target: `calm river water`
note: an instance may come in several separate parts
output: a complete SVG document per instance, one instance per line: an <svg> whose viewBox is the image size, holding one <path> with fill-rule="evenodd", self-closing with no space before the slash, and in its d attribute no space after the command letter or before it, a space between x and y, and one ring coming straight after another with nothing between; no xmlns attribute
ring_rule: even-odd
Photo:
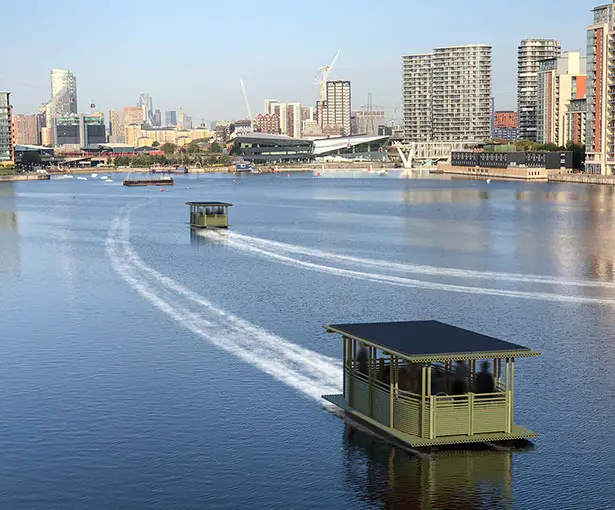
<svg viewBox="0 0 615 510"><path fill-rule="evenodd" d="M0 410L0 508L355 508L613 508L615 497L615 188L455 180L401 179L393 173L386 177L358 178L341 174L309 175L177 177L175 188L123 188L118 175L113 182L70 180L0 184ZM516 421L542 434L534 448L523 452L468 451L413 458L325 409L319 395L341 387L341 341L321 328L324 323L424 319L437 319L529 346L543 353L539 358L518 361L516 373ZM186 200L223 200L233 203L229 233L190 236Z"/></svg>

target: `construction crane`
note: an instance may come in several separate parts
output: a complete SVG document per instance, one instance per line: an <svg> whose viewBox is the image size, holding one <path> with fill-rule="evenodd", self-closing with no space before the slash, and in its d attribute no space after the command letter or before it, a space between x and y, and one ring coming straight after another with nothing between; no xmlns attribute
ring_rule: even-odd
<svg viewBox="0 0 615 510"><path fill-rule="evenodd" d="M340 50L338 50L330 64L320 67L319 73L322 73L322 77L320 81L320 101L322 102L326 101L326 86L328 75L331 71L335 64L338 57L339 57Z"/></svg>
<svg viewBox="0 0 615 510"><path fill-rule="evenodd" d="M242 88L242 92L246 105L249 121L250 119L251 126L253 130L254 128L254 120L252 116L252 112L249 103L244 84L243 79L240 78L241 88Z"/></svg>
<svg viewBox="0 0 615 510"><path fill-rule="evenodd" d="M317 119L321 126L322 126L324 114L324 107L326 102L327 96L327 84L328 76L335 64L340 53L339 49L329 65L326 65L319 68L319 72L316 76L317 79L319 74L321 75L321 79L317 82L320 87L319 99L317 111Z"/></svg>

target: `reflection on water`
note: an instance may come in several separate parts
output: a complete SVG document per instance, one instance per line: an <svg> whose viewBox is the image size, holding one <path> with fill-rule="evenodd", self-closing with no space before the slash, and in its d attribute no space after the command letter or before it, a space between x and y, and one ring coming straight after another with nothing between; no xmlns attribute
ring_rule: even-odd
<svg viewBox="0 0 615 510"><path fill-rule="evenodd" d="M10 230L17 231L17 215L15 211L15 204L14 199L15 197L13 183L8 182L6 183L0 183L0 230Z"/></svg>
<svg viewBox="0 0 615 510"><path fill-rule="evenodd" d="M613 233L613 221L615 214L615 189L610 186L594 186L589 188L587 220L587 227L584 231L586 237L585 242L588 249L588 259L589 273L592 278L609 281L615 281L615 237Z"/></svg>
<svg viewBox="0 0 615 510"><path fill-rule="evenodd" d="M228 230L224 229L196 229L190 228L190 245L198 249L216 244L215 245L225 244L228 240Z"/></svg>
<svg viewBox="0 0 615 510"><path fill-rule="evenodd" d="M368 502L376 502L386 509L437 509L460 510L512 508L512 453L508 451L470 450L455 450L443 451L427 456L415 456L392 446L360 427L346 424L344 434L346 459L345 466L347 479Z"/></svg>
<svg viewBox="0 0 615 510"><path fill-rule="evenodd" d="M0 183L0 274L13 275L19 274L19 262L20 258L18 228L18 217L15 209L15 196L13 183L8 182L6 183Z"/></svg>
<svg viewBox="0 0 615 510"><path fill-rule="evenodd" d="M587 195L576 192L560 191L549 191L527 190L516 192L516 199L522 201L532 201L551 202L562 203L583 201L587 199Z"/></svg>
<svg viewBox="0 0 615 510"><path fill-rule="evenodd" d="M484 200L489 199L489 194L486 190L474 189L408 189L403 192L403 201L408 204L442 202L448 203Z"/></svg>

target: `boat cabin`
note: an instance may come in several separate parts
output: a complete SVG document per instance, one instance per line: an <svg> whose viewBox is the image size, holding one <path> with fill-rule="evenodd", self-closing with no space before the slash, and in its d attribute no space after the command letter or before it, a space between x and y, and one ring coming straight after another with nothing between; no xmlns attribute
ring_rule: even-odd
<svg viewBox="0 0 615 510"><path fill-rule="evenodd" d="M536 433L514 423L514 384L516 359L541 355L526 347L436 321L411 321L405 322L338 324L325 326L327 332L341 334L343 345L343 395L324 395L325 399L396 440L413 447L480 442L489 442L537 437Z"/></svg>
<svg viewBox="0 0 615 510"><path fill-rule="evenodd" d="M190 226L196 228L228 228L228 209L233 204L221 202L188 202L186 203L190 208Z"/></svg>

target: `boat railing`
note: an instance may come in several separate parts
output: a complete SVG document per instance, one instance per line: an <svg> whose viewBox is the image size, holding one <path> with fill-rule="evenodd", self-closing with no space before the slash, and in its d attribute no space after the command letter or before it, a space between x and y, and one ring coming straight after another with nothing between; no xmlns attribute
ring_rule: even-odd
<svg viewBox="0 0 615 510"><path fill-rule="evenodd" d="M459 395L448 394L444 392L433 395L422 395L393 386L393 396L390 383L383 381L356 370L350 370L350 363L345 366L346 378L345 396L352 407L383 424L409 434L431 438L455 435L471 435L478 433L510 432L512 421L511 392L500 391L498 387L495 392L478 394L473 392L469 392Z"/></svg>

